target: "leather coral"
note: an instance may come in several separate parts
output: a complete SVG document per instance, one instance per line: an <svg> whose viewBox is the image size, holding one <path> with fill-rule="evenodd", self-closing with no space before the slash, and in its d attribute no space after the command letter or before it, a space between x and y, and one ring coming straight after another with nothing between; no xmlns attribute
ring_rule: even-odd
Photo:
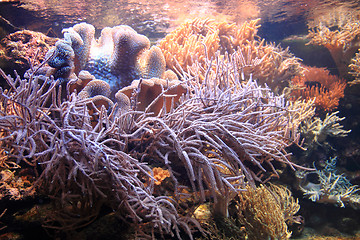
<svg viewBox="0 0 360 240"><path fill-rule="evenodd" d="M85 23L79 23L70 28L63 30L64 35L64 39L58 41L55 48L49 51L48 56L52 56L48 64L55 69L50 73L56 77L59 76L67 80L75 78L72 74L78 75L80 71L87 70L98 79L108 82L111 88L113 94L119 89L130 84L132 80L142 78L150 78L154 77L161 78L165 73L165 59L160 49L155 46L150 47L150 41L146 36L139 34L129 26L122 25L111 28L104 28L99 39L94 39L95 29L92 25Z"/></svg>

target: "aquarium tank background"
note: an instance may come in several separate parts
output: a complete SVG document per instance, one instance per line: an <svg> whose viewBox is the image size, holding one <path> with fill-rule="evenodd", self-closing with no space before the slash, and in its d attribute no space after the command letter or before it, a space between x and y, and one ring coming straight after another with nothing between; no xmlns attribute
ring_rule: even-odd
<svg viewBox="0 0 360 240"><path fill-rule="evenodd" d="M280 0L198 1L22 1L0 0L0 239L269 239L360 239L360 146L359 142L360 100L360 4L356 1L320 0L284 1Z"/></svg>

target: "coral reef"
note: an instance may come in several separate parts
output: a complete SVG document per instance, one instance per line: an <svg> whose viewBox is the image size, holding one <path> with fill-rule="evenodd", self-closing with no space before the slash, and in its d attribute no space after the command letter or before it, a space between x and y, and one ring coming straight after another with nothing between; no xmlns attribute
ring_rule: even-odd
<svg viewBox="0 0 360 240"><path fill-rule="evenodd" d="M339 104L339 99L344 97L344 92L346 85L345 81L335 76L330 74L328 70L324 68L309 67L305 67L305 70L301 76L296 76L291 79L290 90L289 94L291 99L295 100L299 98L308 100L315 98L315 102L314 103L317 108L318 112L324 111L329 112L335 109Z"/></svg>
<svg viewBox="0 0 360 240"><path fill-rule="evenodd" d="M136 110L144 111L148 112L152 112L157 116L160 112L164 113L168 112L177 105L181 96L187 92L187 86L178 80L167 81L167 80L156 78L152 78L150 79L134 80L130 86L120 89L117 94L121 93L125 95L130 99L134 91L139 91L138 96L136 100Z"/></svg>
<svg viewBox="0 0 360 240"><path fill-rule="evenodd" d="M354 80L350 82L349 81L349 85L352 85L360 83L360 53L356 53L355 57L351 59L351 64L349 66L350 71L349 72L351 75L355 77L355 80Z"/></svg>
<svg viewBox="0 0 360 240"><path fill-rule="evenodd" d="M300 131L304 136L307 142L306 141L307 146L314 146L314 144L321 145L326 144L326 140L328 136L333 137L345 137L352 130L344 130L342 125L338 123L346 118L341 118L336 115L340 112L336 111L326 115L323 121L319 117L309 118L305 119L300 127Z"/></svg>
<svg viewBox="0 0 360 240"><path fill-rule="evenodd" d="M186 72L197 61L204 65L207 58L210 59L215 57L215 53L219 50L222 55L226 53L231 54L236 50L238 53L238 59L234 61L237 66L239 72L243 72L246 79L251 75L261 84L266 83L273 90L279 92L287 85L290 78L300 73L302 69L299 63L299 59L295 58L289 51L273 44L268 44L257 35L257 29L261 26L258 24L260 19L245 22L240 26L233 24L207 19L196 19L191 21L186 22L170 33L161 41L159 46L163 52L166 60L167 67L174 70L181 68ZM199 74L198 69L192 71L194 75ZM204 77L205 72L201 71Z"/></svg>
<svg viewBox="0 0 360 240"><path fill-rule="evenodd" d="M321 45L327 48L331 54L334 61L337 66L340 76L345 77L348 72L348 67L351 59L358 50L360 46L359 38L360 32L360 26L359 28L360 21L359 16L356 11L343 5L341 6L322 9L313 12L314 19L308 22L309 32L307 37L311 39L308 44L312 44Z"/></svg>
<svg viewBox="0 0 360 240"><path fill-rule="evenodd" d="M360 190L357 186L351 184L347 178L343 174L339 175L335 167L337 161L336 157L330 159L326 162L326 166L321 170L317 170L313 172L306 173L302 172L297 172L297 175L300 180L299 187L308 198L315 202L323 203L327 203L342 207L349 206L355 209L359 209L360 205L360 194L358 193Z"/></svg>
<svg viewBox="0 0 360 240"><path fill-rule="evenodd" d="M290 239L292 233L288 231L288 225L295 223L301 224L299 221L300 217L294 215L299 211L300 207L297 201L291 196L291 192L286 187L274 185L267 186L262 185L256 188L247 187L246 191L243 191L238 194L239 198L236 204L237 209L236 213L239 224L245 226L247 236L246 239Z"/></svg>
<svg viewBox="0 0 360 240"><path fill-rule="evenodd" d="M29 62L31 60L33 65L37 65L45 59L45 55L48 50L54 45L58 39L52 38L40 33L27 30L22 30L11 34L2 39L0 43L0 68L6 69L17 70L19 74L23 75L31 66Z"/></svg>
<svg viewBox="0 0 360 240"><path fill-rule="evenodd" d="M113 105L125 105L124 111L116 111L116 108L86 107L93 98L109 94L109 86L83 72L82 81L89 81L84 88L77 78L67 82L68 96L60 99L61 86L57 81L29 72L28 79L21 79L18 75L15 80L1 71L1 75L7 79L10 89L1 91L0 127L2 131L1 144L13 162L37 167L36 191L50 197L54 208L43 224L48 227L67 231L87 225L96 218L103 205L113 209L116 214L136 226L138 236L158 235L162 237L185 234L191 236L194 229L202 229L192 216L192 211L184 208L185 203L180 200L191 194L198 201L210 201L214 211L224 216L228 215L227 208L234 196L248 184L255 186L255 181L277 175L276 163L284 163L296 167L300 167L290 162L286 147L298 140L299 135L297 130L302 119L313 112L312 106L292 105L282 96L276 96L268 87L261 87L252 79L245 81L234 67L235 58L218 56L214 59L205 60L206 73L205 78L184 73L182 83L188 91L180 98L165 85L173 82L164 80L159 95L177 99L162 102L162 108L166 109L167 102L171 102L169 110L156 115L132 108L128 97L123 92L115 95L121 102ZM155 179L151 163L169 171L168 183L173 187L163 195L154 194ZM137 101L142 93L140 88L132 91L131 101ZM80 94L69 92L74 82L79 85ZM185 187L190 191L182 191ZM157 97L149 106L156 102ZM195 63L199 68L201 64Z"/></svg>
<svg viewBox="0 0 360 240"><path fill-rule="evenodd" d="M163 55L159 48L155 46L150 47L150 41L146 36L139 34L129 26L122 25L111 28L104 28L99 39L95 40L95 29L92 25L85 23L79 23L70 28L63 30L64 35L64 39L58 41L55 47L49 51L48 56L52 56L49 61L49 65L53 68L47 75L53 75L57 79L68 81L77 76L72 76L72 74L78 75L81 70L87 70L97 79L105 81L110 84L112 95L118 90L130 84L132 80L143 78L148 79L153 78L161 78L165 72L165 60Z"/></svg>

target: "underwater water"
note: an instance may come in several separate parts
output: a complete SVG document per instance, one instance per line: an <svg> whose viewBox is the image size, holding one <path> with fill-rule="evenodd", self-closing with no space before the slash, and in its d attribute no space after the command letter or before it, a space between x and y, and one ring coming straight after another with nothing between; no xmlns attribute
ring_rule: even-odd
<svg viewBox="0 0 360 240"><path fill-rule="evenodd" d="M0 0L0 131L0 239L200 239L360 239L360 2L333 0L254 0L172 1L76 0L72 1Z"/></svg>

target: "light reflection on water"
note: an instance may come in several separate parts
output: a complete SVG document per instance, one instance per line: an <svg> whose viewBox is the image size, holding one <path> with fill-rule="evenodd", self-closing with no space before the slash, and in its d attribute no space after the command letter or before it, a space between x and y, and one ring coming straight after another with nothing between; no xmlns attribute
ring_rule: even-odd
<svg viewBox="0 0 360 240"><path fill-rule="evenodd" d="M69 0L65 1L51 0L22 0L16 4L17 8L32 12L37 19L30 19L24 23L26 29L46 32L50 28L56 29L58 32L62 29L73 25L79 22L85 21L95 26L98 31L107 26L111 27L122 24L128 25L134 28L138 32L146 35L150 38L156 39L164 37L166 33L188 18L201 17L208 17L233 21L239 23L245 20L261 17L262 21L267 23L291 21L302 21L307 18L311 18L318 9L325 9L334 7L340 5L348 5L349 7L359 9L359 3L355 0L351 1L329 0L210 0L206 1L202 0L169 0L165 1L155 0L150 1L120 0ZM11 13L2 13L0 8L0 13L10 20L17 21L19 16L11 16Z"/></svg>

